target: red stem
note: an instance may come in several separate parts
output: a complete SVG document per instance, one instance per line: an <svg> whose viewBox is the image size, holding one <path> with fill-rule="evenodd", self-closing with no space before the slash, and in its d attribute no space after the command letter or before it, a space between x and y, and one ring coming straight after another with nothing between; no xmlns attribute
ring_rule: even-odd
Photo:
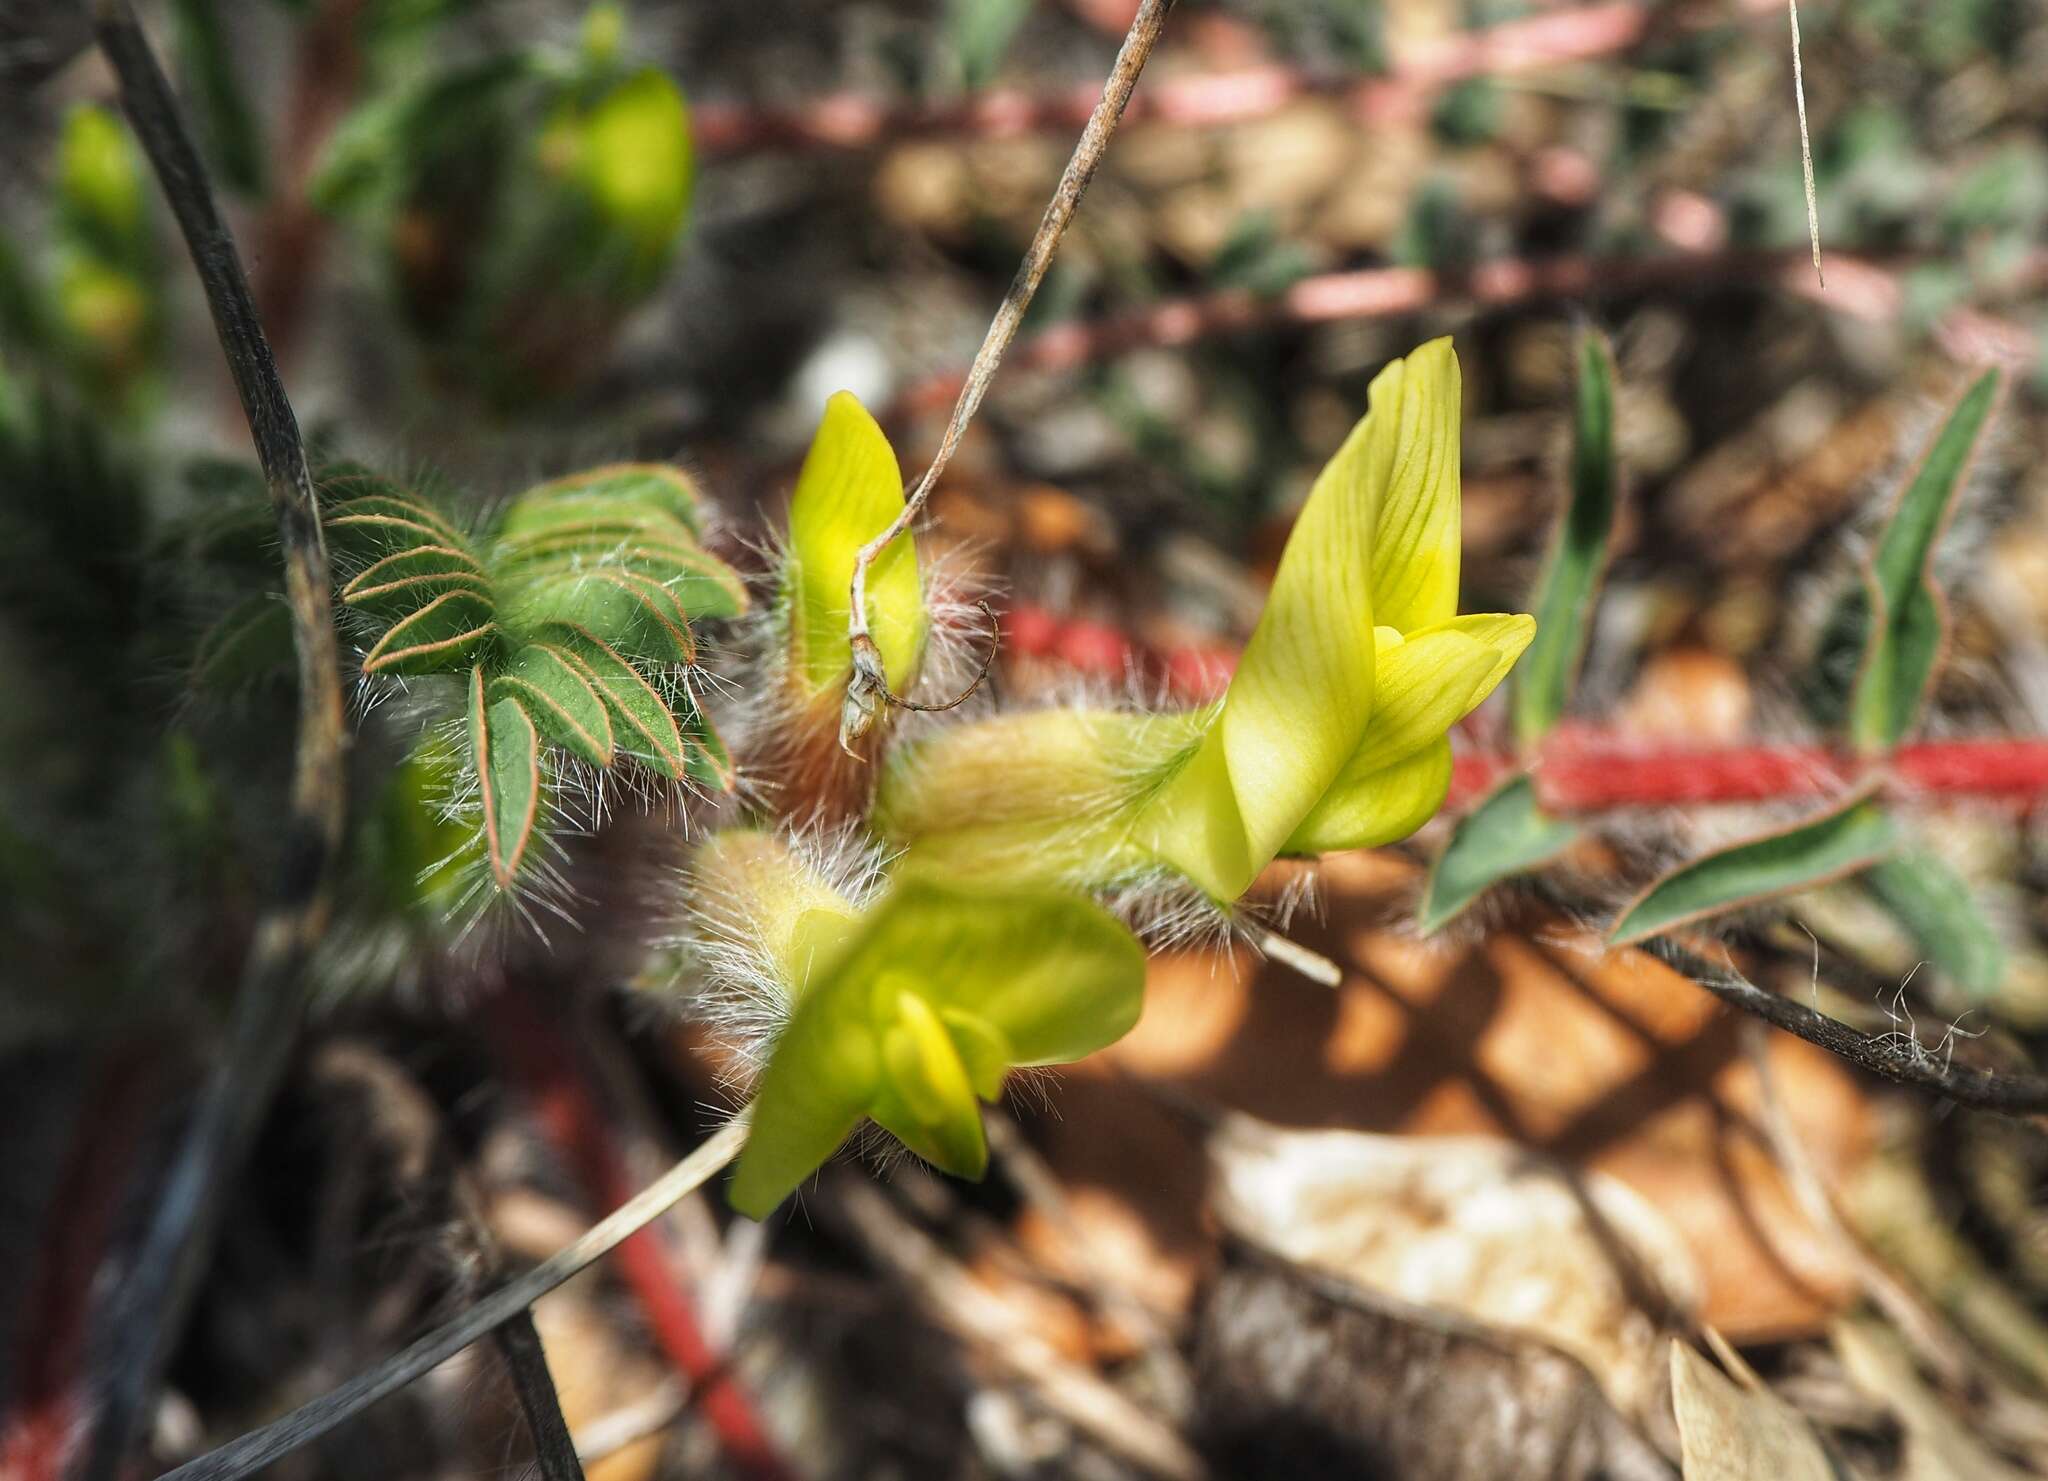
<svg viewBox="0 0 2048 1481"><path fill-rule="evenodd" d="M1583 727L1564 727L1554 734L1527 764L1543 805L1556 814L1586 814L1620 809L1699 804L1749 803L1835 796L1873 776L1883 775L1896 795L1970 797L2031 803L2048 797L2048 739L2029 737L1929 741L1900 748L1886 762L1816 745L1747 745L1705 748L1679 746ZM1096 621L1066 621L1042 608L1022 603L1003 616L1004 652L1011 657L1047 659L1115 680L1134 672L1191 702L1218 697L1228 682L1236 651L1225 645L1157 652L1143 649L1118 629ZM1453 805L1469 803L1525 764L1513 755L1485 752L1459 756L1450 797Z"/></svg>
<svg viewBox="0 0 2048 1481"><path fill-rule="evenodd" d="M499 1052L525 1091L548 1139L568 1163L594 1204L609 1212L638 1191L614 1144L605 1116L585 1079L580 1057L562 1042L563 1030L516 984L501 993L484 1017ZM791 1472L779 1455L751 1399L705 1336L690 1296L678 1282L656 1228L649 1227L628 1238L615 1252L618 1268L638 1300L658 1346L689 1385L696 1404L736 1467L755 1481L789 1481Z"/></svg>
<svg viewBox="0 0 2048 1481"><path fill-rule="evenodd" d="M49 1204L42 1247L17 1351L19 1381L11 1414L0 1414L0 1476L26 1481L59 1481L83 1430L87 1401L82 1367L94 1281L110 1239L159 1080L139 1046L109 1054L93 1073L62 1173Z"/></svg>

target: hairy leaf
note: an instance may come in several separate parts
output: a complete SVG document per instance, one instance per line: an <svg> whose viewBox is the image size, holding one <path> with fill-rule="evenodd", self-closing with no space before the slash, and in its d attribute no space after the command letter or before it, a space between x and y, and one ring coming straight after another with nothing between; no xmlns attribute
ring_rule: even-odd
<svg viewBox="0 0 2048 1481"><path fill-rule="evenodd" d="M1769 898L1815 886L1871 866L1894 852L1900 841L1897 825L1878 801L1865 793L1816 818L1718 851L1680 867L1652 885L1624 913L1609 935L1614 944L1627 944L1668 929Z"/></svg>
<svg viewBox="0 0 2048 1481"><path fill-rule="evenodd" d="M388 628L362 659L362 672L407 675L457 671L467 666L494 635L494 607L488 596L473 590L450 590L434 598Z"/></svg>
<svg viewBox="0 0 2048 1481"><path fill-rule="evenodd" d="M1614 449L1614 398L1612 353L1604 337L1591 331L1582 334L1578 346L1578 374L1569 500L1553 543L1535 601L1537 634L1521 664L1512 691L1512 713L1516 740L1526 750L1543 738L1565 710L1589 636L1619 499L1619 472Z"/></svg>
<svg viewBox="0 0 2048 1481"><path fill-rule="evenodd" d="M1496 883L1537 867L1558 856L1580 836L1577 824L1547 815L1538 803L1532 778L1523 773L1498 786L1457 823L1445 847L1432 866L1417 918L1424 933L1435 933Z"/></svg>
<svg viewBox="0 0 2048 1481"><path fill-rule="evenodd" d="M471 752L480 783L485 845L493 876L500 888L510 888L524 862L537 821L540 800L539 733L534 721L516 697L488 700L484 671L479 665L471 673L468 726Z"/></svg>
<svg viewBox="0 0 2048 1481"><path fill-rule="evenodd" d="M551 624L537 631L537 639L557 648L582 668L583 674L603 700L613 721L616 748L678 781L688 776L688 755L674 716L660 693L622 655L589 631L566 624Z"/></svg>
<svg viewBox="0 0 2048 1481"><path fill-rule="evenodd" d="M600 767L610 766L614 751L614 733L608 708L584 667L561 648L543 642L522 646L491 683L490 698L508 695L520 700L547 738Z"/></svg>

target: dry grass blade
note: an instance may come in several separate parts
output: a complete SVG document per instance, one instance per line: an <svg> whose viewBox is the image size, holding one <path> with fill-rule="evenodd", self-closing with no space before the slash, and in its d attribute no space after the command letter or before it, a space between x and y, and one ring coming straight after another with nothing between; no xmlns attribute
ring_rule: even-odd
<svg viewBox="0 0 2048 1481"><path fill-rule="evenodd" d="M1825 288L1813 163L1804 86L1800 31L1796 0L1788 0L1796 112L1799 127L1804 195L1813 264L1817 280Z"/></svg>
<svg viewBox="0 0 2048 1481"><path fill-rule="evenodd" d="M1139 76L1161 32L1174 0L1142 0L1115 60L1103 92L1060 179L1027 251L972 363L933 461L907 498L901 513L857 554L851 579L849 633L855 661L848 683L849 715L855 715L858 701L868 701L866 713L886 690L886 676L867 625L865 590L868 567L921 515L933 487L955 452L1046 273L1120 121ZM842 724L842 748L859 737Z"/></svg>

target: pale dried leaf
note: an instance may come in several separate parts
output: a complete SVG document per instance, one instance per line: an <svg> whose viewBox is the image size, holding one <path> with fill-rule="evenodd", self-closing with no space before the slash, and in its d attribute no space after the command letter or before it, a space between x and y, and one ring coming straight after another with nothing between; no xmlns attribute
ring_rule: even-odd
<svg viewBox="0 0 2048 1481"><path fill-rule="evenodd" d="M1837 1474L1812 1428L1795 1411L1766 1391L1744 1391L1688 1345L1671 1342L1671 1375L1673 1402L1681 1437L1685 1481L1834 1481Z"/></svg>

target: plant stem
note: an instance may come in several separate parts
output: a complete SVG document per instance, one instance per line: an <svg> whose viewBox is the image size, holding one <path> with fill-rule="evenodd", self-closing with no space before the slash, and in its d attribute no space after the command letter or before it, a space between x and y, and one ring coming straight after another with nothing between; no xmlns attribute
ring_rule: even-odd
<svg viewBox="0 0 2048 1481"><path fill-rule="evenodd" d="M750 1107L735 1117L653 1183L542 1264L487 1295L459 1317L423 1337L387 1361L277 1420L165 1474L159 1481L236 1481L313 1441L364 1408L401 1389L506 1322L619 1245L719 1172L738 1155L746 1136Z"/></svg>
<svg viewBox="0 0 2048 1481"><path fill-rule="evenodd" d="M530 1309L522 1309L494 1333L496 1347L505 1361L534 1446L538 1471L543 1481L585 1481L582 1465L559 1404L559 1398Z"/></svg>
<svg viewBox="0 0 2048 1481"><path fill-rule="evenodd" d="M257 924L239 987L226 1049L170 1169L116 1308L116 1352L85 1474L94 1481L111 1481L147 1415L211 1250L227 1179L244 1159L289 1062L308 990L306 963L327 922L330 880L344 820L344 737L337 640L331 619L329 566L309 470L294 415L261 328L234 243L222 223L204 169L150 46L123 0L98 0L93 14L100 44L119 81L122 101L184 234L244 411L278 522L297 665L299 702L290 808L285 824L277 897Z"/></svg>
<svg viewBox="0 0 2048 1481"><path fill-rule="evenodd" d="M1142 0L1096 105L1060 179L1027 251L970 367L934 459L908 497L899 516L857 553L850 585L849 637L853 648L853 671L847 682L847 704L842 716L841 745L846 750L869 726L886 690L886 676L868 628L865 600L866 573L875 559L920 516L935 484L953 456L1029 306L1114 135L1139 76L1157 40L1175 0Z"/></svg>

